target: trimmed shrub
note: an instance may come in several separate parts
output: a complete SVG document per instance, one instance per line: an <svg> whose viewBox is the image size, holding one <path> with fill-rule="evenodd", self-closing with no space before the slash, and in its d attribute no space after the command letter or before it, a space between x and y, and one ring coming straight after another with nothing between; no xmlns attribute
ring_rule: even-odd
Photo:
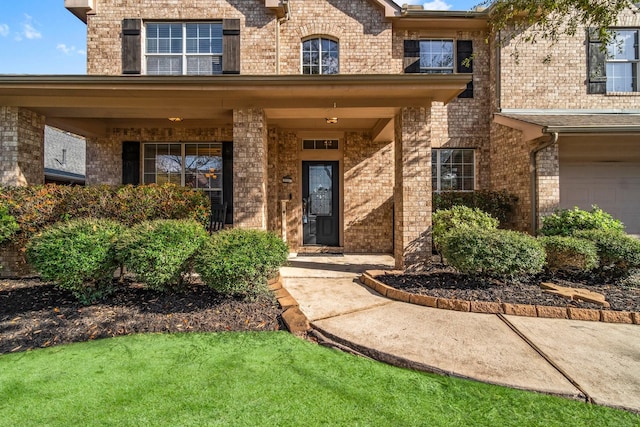
<svg viewBox="0 0 640 427"><path fill-rule="evenodd" d="M273 233L257 230L231 229L215 233L204 244L196 256L195 268L206 285L224 294L248 298L256 298L268 294L267 280L277 274L279 268L286 262L289 252L286 243Z"/></svg>
<svg viewBox="0 0 640 427"><path fill-rule="evenodd" d="M164 291L182 285L184 275L191 272L191 261L194 254L201 246L207 238L207 233L201 224L193 220L158 220L141 222L127 230L121 235L116 244L117 257L124 265L149 287L155 290Z"/></svg>
<svg viewBox="0 0 640 427"><path fill-rule="evenodd" d="M120 224L114 221L102 219L80 219L57 224L34 236L29 242L27 248L27 256L29 261L40 274L43 280L55 282L59 287L69 290L84 304L89 304L107 295L113 291L113 275L118 265L115 252L114 243L116 238L123 228Z"/></svg>
<svg viewBox="0 0 640 427"><path fill-rule="evenodd" d="M435 193L433 195L433 201L434 211L445 210L450 209L454 206L466 206L470 208L477 208L488 213L493 217L498 219L502 225L510 222L515 209L518 197L505 191L478 190L470 192L451 191Z"/></svg>
<svg viewBox="0 0 640 427"><path fill-rule="evenodd" d="M0 244L7 240L15 233L19 230L19 226L14 217L8 214L8 210L6 206L0 205Z"/></svg>
<svg viewBox="0 0 640 427"><path fill-rule="evenodd" d="M476 208L471 208L464 206L454 206L449 209L436 211L433 215L432 222L432 232L434 245L439 251L442 244L443 239L451 232L458 229L476 227L488 230L496 229L499 223L497 219L493 218L491 215Z"/></svg>
<svg viewBox="0 0 640 427"><path fill-rule="evenodd" d="M545 252L541 243L531 236L518 232L498 229L490 230L474 227L458 229L448 233L442 242L442 252L448 263L460 272L474 276L516 280L522 277L539 273L543 268L545 260Z"/></svg>
<svg viewBox="0 0 640 427"><path fill-rule="evenodd" d="M575 231L574 236L580 238L590 240L596 245L600 262L600 273L604 276L615 278L624 277L628 276L634 270L640 268L640 240L619 231L592 230Z"/></svg>
<svg viewBox="0 0 640 427"><path fill-rule="evenodd" d="M561 270L569 272L579 272L584 273L592 270L598 267L599 260L598 253L596 246L592 241L573 237L557 236L547 236L539 238L546 252L546 265L550 270L555 271Z"/></svg>
<svg viewBox="0 0 640 427"><path fill-rule="evenodd" d="M173 184L130 186L63 186L55 185L16 187L5 188L0 194L0 203L8 207L8 213L15 218L20 228L14 239L18 244L27 239L32 235L60 221L90 217L111 219L128 226L144 221L159 219L194 219L206 227L210 210L209 199L203 191L180 187Z"/></svg>
<svg viewBox="0 0 640 427"><path fill-rule="evenodd" d="M596 206L593 206L591 211L585 211L578 208L557 210L550 216L543 217L540 234L548 236L572 236L576 231L583 230L605 230L613 232L623 232L624 226L622 222L616 219Z"/></svg>

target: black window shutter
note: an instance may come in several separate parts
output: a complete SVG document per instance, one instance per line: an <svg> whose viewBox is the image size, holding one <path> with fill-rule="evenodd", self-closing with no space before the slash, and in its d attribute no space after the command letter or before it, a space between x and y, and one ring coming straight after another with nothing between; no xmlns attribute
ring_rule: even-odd
<svg viewBox="0 0 640 427"><path fill-rule="evenodd" d="M140 19L124 19L122 22L122 74L141 74L142 55L141 30L142 23Z"/></svg>
<svg viewBox="0 0 640 427"><path fill-rule="evenodd" d="M404 60L403 64L405 73L420 73L420 40L404 40Z"/></svg>
<svg viewBox="0 0 640 427"><path fill-rule="evenodd" d="M223 19L223 74L240 74L240 19Z"/></svg>
<svg viewBox="0 0 640 427"><path fill-rule="evenodd" d="M223 169L223 201L227 203L227 210L225 224L233 224L233 142L229 141L230 142L223 142L222 147Z"/></svg>
<svg viewBox="0 0 640 427"><path fill-rule="evenodd" d="M473 42L470 40L458 40L456 44L457 63L457 67L456 69L457 73L473 73L473 61L472 57L473 53ZM461 93L457 98L473 98L473 80L467 84L466 90ZM466 64L466 60L470 60L468 64Z"/></svg>
<svg viewBox="0 0 640 427"><path fill-rule="evenodd" d="M127 184L138 185L140 182L140 142L136 141L124 141L122 144L122 184L127 185Z"/></svg>
<svg viewBox="0 0 640 427"><path fill-rule="evenodd" d="M606 94L606 52L602 50L602 43L595 31L590 30L588 34L588 72L587 93L592 94Z"/></svg>

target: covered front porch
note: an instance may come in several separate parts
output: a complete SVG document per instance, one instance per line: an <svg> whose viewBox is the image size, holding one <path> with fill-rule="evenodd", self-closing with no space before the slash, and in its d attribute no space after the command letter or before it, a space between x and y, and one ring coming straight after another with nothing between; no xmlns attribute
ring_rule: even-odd
<svg viewBox="0 0 640 427"><path fill-rule="evenodd" d="M149 182L145 144L173 144L185 153L189 144L221 144L220 158L226 163L214 174L222 176L219 193L228 203L233 226L271 230L281 234L295 250L311 244L304 239L305 204L310 200L309 187L305 188L305 166L333 162L337 196L333 207L337 240L331 244L347 252L393 252L398 268L415 269L424 263L431 250L431 179L430 108L433 101L448 102L465 89L470 76L458 75L368 75L296 76L219 76L211 77L87 76L0 76L0 133L3 152L2 185L42 184L44 177L42 161L43 127L47 124L87 137L87 184L135 184ZM337 149L326 149L335 141ZM178 180L185 186L184 173Z"/></svg>

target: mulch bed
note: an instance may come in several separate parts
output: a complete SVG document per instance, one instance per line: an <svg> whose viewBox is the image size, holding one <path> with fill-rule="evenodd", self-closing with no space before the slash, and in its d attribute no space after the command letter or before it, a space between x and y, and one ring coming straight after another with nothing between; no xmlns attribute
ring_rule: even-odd
<svg viewBox="0 0 640 427"><path fill-rule="evenodd" d="M275 299L248 302L226 297L201 285L192 285L182 293L166 294L145 289L131 281L114 295L96 304L85 306L77 302L71 293L35 279L24 280L0 280L0 354L75 342L146 332L208 332L231 331L261 331L282 329L280 318L282 311Z"/></svg>
<svg viewBox="0 0 640 427"><path fill-rule="evenodd" d="M606 309L600 305L587 302L570 300L562 297L542 292L540 282L551 282L561 286L587 289L605 295L606 301L610 303L610 310L640 312L640 288L631 286L601 284L594 278L577 279L569 276L555 275L542 275L534 277L525 282L505 284L499 281L491 280L477 280L465 275L459 274L443 265L437 265L424 274L391 274L378 276L375 278L388 285L411 293L427 295L436 297L474 301L500 302L504 303L585 308L594 309Z"/></svg>

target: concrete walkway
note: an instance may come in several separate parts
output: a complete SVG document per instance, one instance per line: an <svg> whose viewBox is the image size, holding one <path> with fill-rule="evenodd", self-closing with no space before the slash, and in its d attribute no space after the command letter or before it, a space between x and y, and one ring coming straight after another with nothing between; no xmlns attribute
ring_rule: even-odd
<svg viewBox="0 0 640 427"><path fill-rule="evenodd" d="M571 320L535 318L459 312L425 307L389 300L359 283L358 275L365 270L393 268L393 258L385 255L314 256L292 256L288 266L281 269L282 282L315 329L331 339L371 357L400 366L457 376L495 384L588 400L598 404L640 411L640 326Z"/></svg>

